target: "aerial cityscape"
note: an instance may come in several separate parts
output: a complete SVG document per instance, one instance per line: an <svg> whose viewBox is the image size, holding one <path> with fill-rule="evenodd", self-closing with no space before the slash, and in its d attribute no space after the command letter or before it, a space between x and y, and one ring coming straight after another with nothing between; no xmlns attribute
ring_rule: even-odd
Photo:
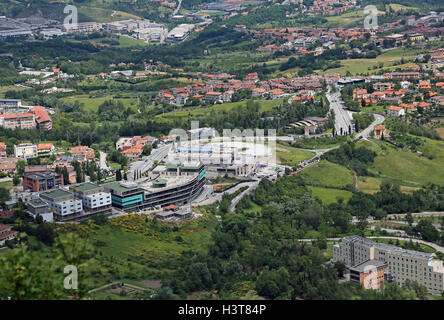
<svg viewBox="0 0 444 320"><path fill-rule="evenodd" d="M265 314L269 301L336 300L444 300L444 3L440 0L255 0L214 2L203 0L59 0L4 0L0 2L0 300L161 300L186 301L174 314L207 316ZM249 301L243 309L191 307L190 302L201 301Z"/></svg>

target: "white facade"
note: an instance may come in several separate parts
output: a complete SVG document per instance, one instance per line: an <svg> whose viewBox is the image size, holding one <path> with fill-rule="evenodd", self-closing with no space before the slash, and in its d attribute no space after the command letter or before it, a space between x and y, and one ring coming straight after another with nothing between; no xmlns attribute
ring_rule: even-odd
<svg viewBox="0 0 444 320"><path fill-rule="evenodd" d="M76 199L77 200L69 199L71 200L66 200L58 202L54 201L48 201L50 208L56 210L57 214L61 216L66 216L71 214L78 213L82 212L83 210L82 200Z"/></svg>
<svg viewBox="0 0 444 320"><path fill-rule="evenodd" d="M14 145L14 156L17 158L21 158L25 159L34 158L38 156L38 150L37 145L33 144L21 144L19 145Z"/></svg>
<svg viewBox="0 0 444 320"><path fill-rule="evenodd" d="M77 194L78 197L81 198L83 202L83 206L86 208L96 209L105 206L111 205L111 194L109 193L103 192L100 192L89 195L83 195Z"/></svg>

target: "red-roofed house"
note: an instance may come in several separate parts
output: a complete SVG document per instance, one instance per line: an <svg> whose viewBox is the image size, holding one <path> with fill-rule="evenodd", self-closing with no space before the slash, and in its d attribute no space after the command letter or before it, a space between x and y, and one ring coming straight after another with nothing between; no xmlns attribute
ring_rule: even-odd
<svg viewBox="0 0 444 320"><path fill-rule="evenodd" d="M6 148L6 144L4 142L0 142L0 158L5 158L7 157Z"/></svg>
<svg viewBox="0 0 444 320"><path fill-rule="evenodd" d="M39 106L36 106L31 109L31 112L35 114L35 120L38 128L46 130L51 130L52 128L52 121L47 112L43 107Z"/></svg>
<svg viewBox="0 0 444 320"><path fill-rule="evenodd" d="M392 106L388 108L387 113L390 116L400 116L405 115L405 109L399 106Z"/></svg>
<svg viewBox="0 0 444 320"><path fill-rule="evenodd" d="M386 129L385 125L379 124L381 125L376 125L374 128L374 137L378 139L380 139L382 135L385 135L385 131Z"/></svg>

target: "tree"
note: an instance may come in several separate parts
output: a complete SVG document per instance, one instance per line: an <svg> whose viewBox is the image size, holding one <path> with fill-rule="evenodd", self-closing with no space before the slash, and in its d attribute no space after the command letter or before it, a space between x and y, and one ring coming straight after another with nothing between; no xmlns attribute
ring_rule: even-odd
<svg viewBox="0 0 444 320"><path fill-rule="evenodd" d="M121 181L122 179L122 174L120 169L116 171L116 181Z"/></svg>
<svg viewBox="0 0 444 320"><path fill-rule="evenodd" d="M409 226L412 226L414 220L412 215L411 213L407 213L406 218L407 223L408 221Z"/></svg>
<svg viewBox="0 0 444 320"><path fill-rule="evenodd" d="M256 289L259 294L273 299L283 294L287 291L289 283L290 277L289 273L285 267L281 267L276 270L269 270L268 266L259 276L256 282Z"/></svg>
<svg viewBox="0 0 444 320"><path fill-rule="evenodd" d="M64 185L68 185L70 184L69 179L69 174L66 166L64 166L61 171L63 178L63 183Z"/></svg>
<svg viewBox="0 0 444 320"><path fill-rule="evenodd" d="M15 176L14 174L13 180L13 184L14 186L18 186L19 185L21 180L19 175L17 173Z"/></svg>
<svg viewBox="0 0 444 320"><path fill-rule="evenodd" d="M156 289L154 293L151 295L151 299L154 300L170 300L174 299L174 295L172 290L170 287L164 286L163 287Z"/></svg>
<svg viewBox="0 0 444 320"><path fill-rule="evenodd" d="M5 202L9 201L11 199L10 195L9 190L5 189L7 188L0 187L0 205L4 206Z"/></svg>
<svg viewBox="0 0 444 320"><path fill-rule="evenodd" d="M148 144L146 144L143 149L142 155L143 154L145 156L149 156L151 153L153 148L152 145Z"/></svg>
<svg viewBox="0 0 444 320"><path fill-rule="evenodd" d="M23 176L24 172L24 170L27 164L26 161L22 160L18 160L20 161L17 161L16 166L18 175Z"/></svg>
<svg viewBox="0 0 444 320"><path fill-rule="evenodd" d="M343 278L344 274L344 273L346 270L345 264L340 261L336 261L334 265L334 268L337 270L338 274L338 278Z"/></svg>

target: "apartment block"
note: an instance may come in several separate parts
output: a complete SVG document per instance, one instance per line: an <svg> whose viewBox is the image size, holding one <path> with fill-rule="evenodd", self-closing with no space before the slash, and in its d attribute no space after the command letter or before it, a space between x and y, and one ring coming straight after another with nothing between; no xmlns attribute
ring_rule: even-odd
<svg viewBox="0 0 444 320"><path fill-rule="evenodd" d="M71 155L74 157L83 157L87 160L89 160L93 161L95 158L95 154L94 149L90 148L86 146L77 146L71 148Z"/></svg>
<svg viewBox="0 0 444 320"><path fill-rule="evenodd" d="M112 212L112 206L111 193L105 191L103 187L89 182L69 187L74 194L77 198L82 200L83 208L85 212L92 214L97 214L99 213L104 214L108 214Z"/></svg>
<svg viewBox="0 0 444 320"><path fill-rule="evenodd" d="M37 145L29 143L23 143L18 145L14 145L14 154L15 158L20 158L25 159L34 158L38 156L38 149Z"/></svg>
<svg viewBox="0 0 444 320"><path fill-rule="evenodd" d="M444 289L444 270L443 261L434 259L435 254L426 253L403 249L395 246L381 243L377 243L362 237L356 236L350 236L342 239L341 242L333 246L333 261L341 261L351 270L361 264L371 260L388 265L384 275L386 279L391 279L401 285L408 279L416 282L426 287L429 293L434 294L441 294Z"/></svg>
<svg viewBox="0 0 444 320"><path fill-rule="evenodd" d="M26 113L12 113L4 114L0 116L0 124L3 128L8 129L14 130L15 129L31 129L36 128L35 116L34 113L28 112L24 112Z"/></svg>
<svg viewBox="0 0 444 320"><path fill-rule="evenodd" d="M48 204L51 210L54 210L54 216L56 220L63 221L79 216L83 210L82 200L74 197L73 193L60 188L45 192L40 193L40 198Z"/></svg>

